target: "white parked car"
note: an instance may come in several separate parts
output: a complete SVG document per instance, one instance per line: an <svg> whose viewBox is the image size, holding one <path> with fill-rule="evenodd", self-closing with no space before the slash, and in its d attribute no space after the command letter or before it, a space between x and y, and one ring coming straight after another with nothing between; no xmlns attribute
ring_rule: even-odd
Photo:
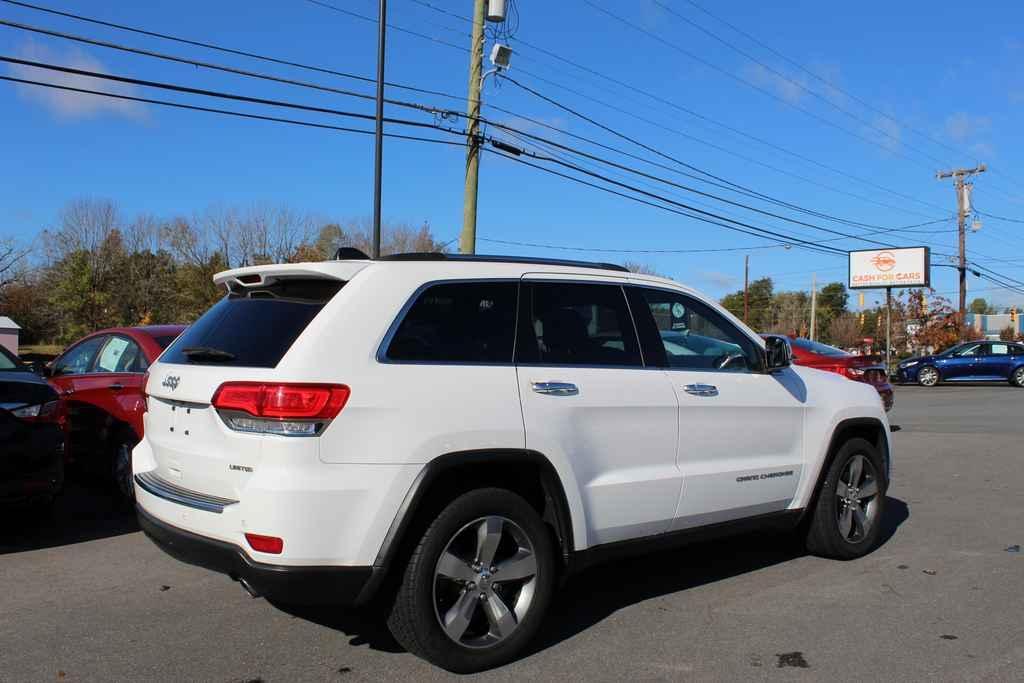
<svg viewBox="0 0 1024 683"><path fill-rule="evenodd" d="M227 573L253 593L285 602L361 604L378 597L396 639L407 649L446 669L463 673L494 667L519 655L539 628L559 580L600 560L751 528L784 526L805 535L810 552L841 559L861 557L878 543L891 462L889 424L873 387L826 372L792 366L786 341L765 342L717 304L676 282L601 264L512 258L408 255L385 258L246 267L215 276L230 292L178 339L149 370L145 437L133 454L139 521L149 537L180 560ZM699 341L702 352L681 352Z"/></svg>

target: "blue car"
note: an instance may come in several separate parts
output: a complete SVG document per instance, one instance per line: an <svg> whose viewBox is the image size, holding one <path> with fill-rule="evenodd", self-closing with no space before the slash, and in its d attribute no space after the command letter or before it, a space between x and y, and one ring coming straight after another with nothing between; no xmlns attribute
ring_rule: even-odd
<svg viewBox="0 0 1024 683"><path fill-rule="evenodd" d="M922 386L930 387L942 382L1008 381L1018 387L1024 387L1024 344L996 341L974 341L953 346L938 354L904 360L898 365L897 378L902 383L916 383Z"/></svg>

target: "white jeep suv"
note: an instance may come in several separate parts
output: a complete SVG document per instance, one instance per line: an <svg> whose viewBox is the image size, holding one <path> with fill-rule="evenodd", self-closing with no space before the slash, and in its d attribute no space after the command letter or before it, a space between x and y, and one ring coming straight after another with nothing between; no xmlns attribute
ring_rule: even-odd
<svg viewBox="0 0 1024 683"><path fill-rule="evenodd" d="M670 280L629 273L618 266L553 260L415 255L248 267L216 275L229 293L186 331L149 370L145 439L133 451L139 523L160 547L180 560L226 573L252 592L278 601L362 605L378 597L395 638L409 650L451 671L470 672L501 664L521 653L542 622L558 581L600 560L766 525L789 527L805 535L810 552L840 559L860 557L878 544L890 468L889 425L875 388L831 373L792 366L784 340L766 342L711 300Z"/></svg>

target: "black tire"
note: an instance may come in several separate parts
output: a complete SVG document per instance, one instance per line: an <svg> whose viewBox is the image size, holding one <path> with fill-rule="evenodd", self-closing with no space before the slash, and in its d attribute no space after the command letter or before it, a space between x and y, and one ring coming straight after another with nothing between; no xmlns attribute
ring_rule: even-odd
<svg viewBox="0 0 1024 683"><path fill-rule="evenodd" d="M113 450L111 458L111 474L119 496L125 503L134 504L135 500L134 483L132 467L132 451L137 442L134 435L123 432L114 441Z"/></svg>
<svg viewBox="0 0 1024 683"><path fill-rule="evenodd" d="M555 552L551 535L535 509L521 497L505 489L487 488L471 491L457 498L443 509L425 531L408 561L388 617L388 626L396 640L409 651L438 666L455 673L472 673L502 665L514 659L522 653L539 628L552 598L556 574ZM529 541L536 564L531 596L526 609L507 636L494 643L471 647L450 637L441 624L438 587L445 581L436 575L441 557L473 525L497 517L511 521L514 528ZM516 588L514 580L490 593L515 605L523 594L523 588ZM465 633L481 625L489 630L494 628L486 618L485 605L481 602L480 613L474 612L474 619L484 618L472 623ZM499 593L502 589L516 591L510 595ZM499 571L494 573L494 582L502 578ZM457 598L461 601L465 586Z"/></svg>
<svg viewBox="0 0 1024 683"><path fill-rule="evenodd" d="M927 365L921 368L920 368L917 374L917 383L923 387L933 387L938 385L941 381L941 375L935 367ZM930 379L934 376L934 380Z"/></svg>
<svg viewBox="0 0 1024 683"><path fill-rule="evenodd" d="M1011 374L1009 382L1012 385L1019 388L1024 388L1024 365L1022 367L1015 369L1013 373Z"/></svg>
<svg viewBox="0 0 1024 683"><path fill-rule="evenodd" d="M841 446L830 466L817 494L806 528L806 547L810 553L827 558L847 560L862 557L876 548L880 539L888 481L883 459L871 443L861 438L853 438ZM874 479L877 495L861 508L864 515L871 520L863 534L857 535L858 518L851 513L851 531L843 532L843 517L848 504L840 494L848 488L840 479L847 476L853 460L862 456L868 462L860 461L865 478L861 488L866 488L868 473Z"/></svg>

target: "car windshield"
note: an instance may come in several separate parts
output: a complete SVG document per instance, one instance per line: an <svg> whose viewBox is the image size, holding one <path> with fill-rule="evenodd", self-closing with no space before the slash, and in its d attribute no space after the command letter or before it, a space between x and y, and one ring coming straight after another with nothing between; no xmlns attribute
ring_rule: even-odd
<svg viewBox="0 0 1024 683"><path fill-rule="evenodd" d="M0 347L0 371L18 370L22 369L14 356L4 348Z"/></svg>
<svg viewBox="0 0 1024 683"><path fill-rule="evenodd" d="M850 355L850 354L838 348L807 339L798 338L790 340L792 345L803 350L820 355L835 357L845 357Z"/></svg>
<svg viewBox="0 0 1024 683"><path fill-rule="evenodd" d="M971 342L953 346L946 349L936 356L945 357L960 355L961 353L970 349L977 345L977 342Z"/></svg>

